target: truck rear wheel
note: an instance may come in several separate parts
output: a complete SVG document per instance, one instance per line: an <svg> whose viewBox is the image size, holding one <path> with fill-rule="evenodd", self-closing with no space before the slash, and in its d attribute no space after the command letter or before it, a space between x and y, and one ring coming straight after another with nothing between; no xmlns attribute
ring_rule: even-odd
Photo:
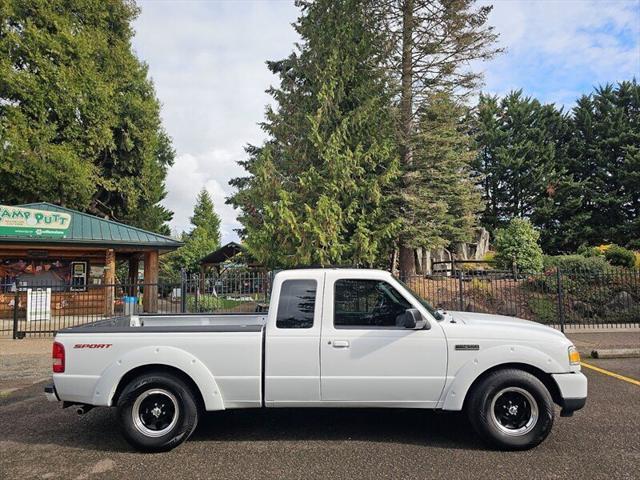
<svg viewBox="0 0 640 480"><path fill-rule="evenodd" d="M476 385L471 393L467 407L467 413L474 428L487 443L504 450L525 450L535 447L545 439L550 432L554 421L554 405L550 393L542 382L530 373L515 369L505 369L493 372L483 379Z"/></svg>
<svg viewBox="0 0 640 480"><path fill-rule="evenodd" d="M198 407L192 391L181 379L171 374L158 372L141 375L130 382L124 389L118 401L118 414L120 426L124 436L131 445L138 450L146 452L166 451L176 447L186 440L195 430L198 420Z"/></svg>

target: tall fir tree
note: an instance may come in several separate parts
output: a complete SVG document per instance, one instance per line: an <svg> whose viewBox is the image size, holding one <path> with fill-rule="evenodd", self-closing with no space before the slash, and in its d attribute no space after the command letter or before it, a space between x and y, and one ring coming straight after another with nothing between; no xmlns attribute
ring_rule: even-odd
<svg viewBox="0 0 640 480"><path fill-rule="evenodd" d="M415 117L417 106L434 93L445 92L464 97L478 86L482 79L482 73L468 68L469 62L490 59L501 50L494 46L498 36L487 22L492 6L476 6L475 0L401 0L397 1L377 0L375 4L375 11L385 27L383 36L386 40L381 51L390 53L386 63L392 75L399 82L399 107L398 140L400 147L400 167L403 172L413 171L416 126ZM416 241L411 230L401 230L399 234L399 261L401 275L415 274L415 249L411 247ZM412 202L399 206L398 217L415 217L419 213L412 210ZM400 183L400 189L412 189L411 185Z"/></svg>
<svg viewBox="0 0 640 480"><path fill-rule="evenodd" d="M242 236L247 250L258 260L270 266L289 266L299 264L339 264L374 265L385 262L397 226L389 217L389 195L397 170L397 154L388 81L380 67L378 28L370 14L371 2L367 0L320 0L296 2L303 12L295 27L301 38L299 49L284 60L268 64L271 71L280 77L280 86L269 91L277 106L267 109L266 119L262 126L268 135L268 141L261 147L248 146L249 159L242 163L251 176L232 180L239 191L228 201L241 209Z"/></svg>
<svg viewBox="0 0 640 480"><path fill-rule="evenodd" d="M145 65L137 59L132 50L132 23L139 10L130 0L101 1L97 0L52 2L45 0L24 1L8 0L0 3L0 186L0 201L7 203L48 201L126 222L151 230L167 232L166 222L172 214L159 204L165 196L164 181L168 167L175 159L171 143L161 126L158 103Z"/></svg>
<svg viewBox="0 0 640 480"><path fill-rule="evenodd" d="M558 239L558 247L567 250L577 248L580 244L595 245L606 243L616 243L636 248L640 247L640 178L640 87L635 79L614 85L608 84L598 88L591 95L583 95L572 110L572 125L573 129L566 166L567 172L573 183L563 194L564 201L573 207L562 209L559 220L563 227L563 236Z"/></svg>
<svg viewBox="0 0 640 480"><path fill-rule="evenodd" d="M402 203L410 207L402 218L402 229L409 237L408 246L414 249L420 248L424 250L448 246L453 243L470 241L478 221L478 215L482 210L481 195L471 165L476 156L475 146L470 130L468 110L449 94L440 91L425 99L417 114L413 163L404 172L404 187L401 191Z"/></svg>
<svg viewBox="0 0 640 480"><path fill-rule="evenodd" d="M208 191L204 188L198 194L194 208L194 212L190 220L192 228L189 232L184 232L181 236L184 245L175 252L165 257L165 271L170 270L177 272L183 269L190 273L197 273L200 269L199 260L220 247L220 229L221 221L215 210L214 204Z"/></svg>
<svg viewBox="0 0 640 480"><path fill-rule="evenodd" d="M565 160L570 129L569 121L566 115L552 104L543 105L537 100L523 96L521 91L513 91L501 99L494 96L481 95L475 117L476 137L479 148L474 168L482 175L481 185L486 206L481 223L491 232L506 225L510 219L517 217L528 218L542 231L542 242L545 248L549 248L559 227L556 218L560 194L570 186L563 165Z"/></svg>

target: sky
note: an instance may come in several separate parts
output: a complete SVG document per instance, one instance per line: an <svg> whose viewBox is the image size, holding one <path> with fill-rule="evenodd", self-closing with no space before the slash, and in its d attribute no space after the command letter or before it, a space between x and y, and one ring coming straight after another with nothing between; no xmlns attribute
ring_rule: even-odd
<svg viewBox="0 0 640 480"><path fill-rule="evenodd" d="M291 25L299 13L292 0L138 0L141 12L135 23L134 49L139 58L147 63L162 107L163 122L176 150L175 165L169 170L166 184L168 194L163 204L175 213L170 227L175 234L189 229L189 220L197 194L204 186L211 195L221 220L222 242L237 241L237 214L224 200L233 192L228 179L245 174L237 162L245 158L244 147L248 144L260 144L266 139L258 123L263 120L265 106L272 100L264 91L278 81L267 69L265 61L285 58L293 49L298 38ZM526 95L570 108L576 98L599 85L640 77L640 0L495 0L478 2L495 6L488 21L500 35L499 45L507 50L494 60L473 67L485 72L484 92L502 95L514 89L522 89Z"/></svg>

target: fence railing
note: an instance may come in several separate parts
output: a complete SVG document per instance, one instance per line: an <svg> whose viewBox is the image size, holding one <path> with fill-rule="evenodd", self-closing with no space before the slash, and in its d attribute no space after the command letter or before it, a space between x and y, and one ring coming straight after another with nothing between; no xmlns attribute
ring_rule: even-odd
<svg viewBox="0 0 640 480"><path fill-rule="evenodd" d="M438 308L444 309L515 316L563 329L567 327L586 328L601 326L640 326L640 270L617 269L605 272L567 272L556 270L534 274L465 268L439 271L437 275L416 275L403 279L414 291ZM179 283L92 285L80 290L75 286L56 284L32 286L9 284L0 285L0 335L21 338L27 336L48 336L63 328L80 325L115 316L137 314L145 311L163 313L244 312L264 311L268 308L272 276L269 272L240 271L216 275L183 277Z"/></svg>
<svg viewBox="0 0 640 480"><path fill-rule="evenodd" d="M436 307L442 309L515 316L559 328L564 331L565 327L585 328L607 326L640 326L640 271L632 269L613 269L604 272L582 271L562 271L558 269L533 274L491 270L459 270L445 270L436 275L410 277L404 280L411 288Z"/></svg>
<svg viewBox="0 0 640 480"><path fill-rule="evenodd" d="M125 283L89 285L84 288L63 284L41 284L30 286L12 283L0 285L0 336L11 336L18 339L27 336L48 336L63 328L80 325L115 316L137 314L145 312L166 313L235 312L253 312L267 309L269 297L271 276L265 272L236 272L222 276L185 276L179 282L146 284L142 283L129 284Z"/></svg>

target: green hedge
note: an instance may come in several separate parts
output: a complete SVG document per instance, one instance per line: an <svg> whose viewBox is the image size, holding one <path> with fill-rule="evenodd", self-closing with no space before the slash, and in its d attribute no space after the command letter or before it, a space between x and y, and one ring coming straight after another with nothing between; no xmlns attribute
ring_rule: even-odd
<svg viewBox="0 0 640 480"><path fill-rule="evenodd" d="M603 256L586 257L581 255L576 254L574 255L569 255L547 256L543 257L544 271L558 268L562 271L569 272L578 272L592 274L601 274L612 269Z"/></svg>
<svg viewBox="0 0 640 480"><path fill-rule="evenodd" d="M614 266L618 266L628 268L633 268L635 265L635 256L634 252L625 248L621 247L617 245L611 245L605 252L605 257L608 262Z"/></svg>

